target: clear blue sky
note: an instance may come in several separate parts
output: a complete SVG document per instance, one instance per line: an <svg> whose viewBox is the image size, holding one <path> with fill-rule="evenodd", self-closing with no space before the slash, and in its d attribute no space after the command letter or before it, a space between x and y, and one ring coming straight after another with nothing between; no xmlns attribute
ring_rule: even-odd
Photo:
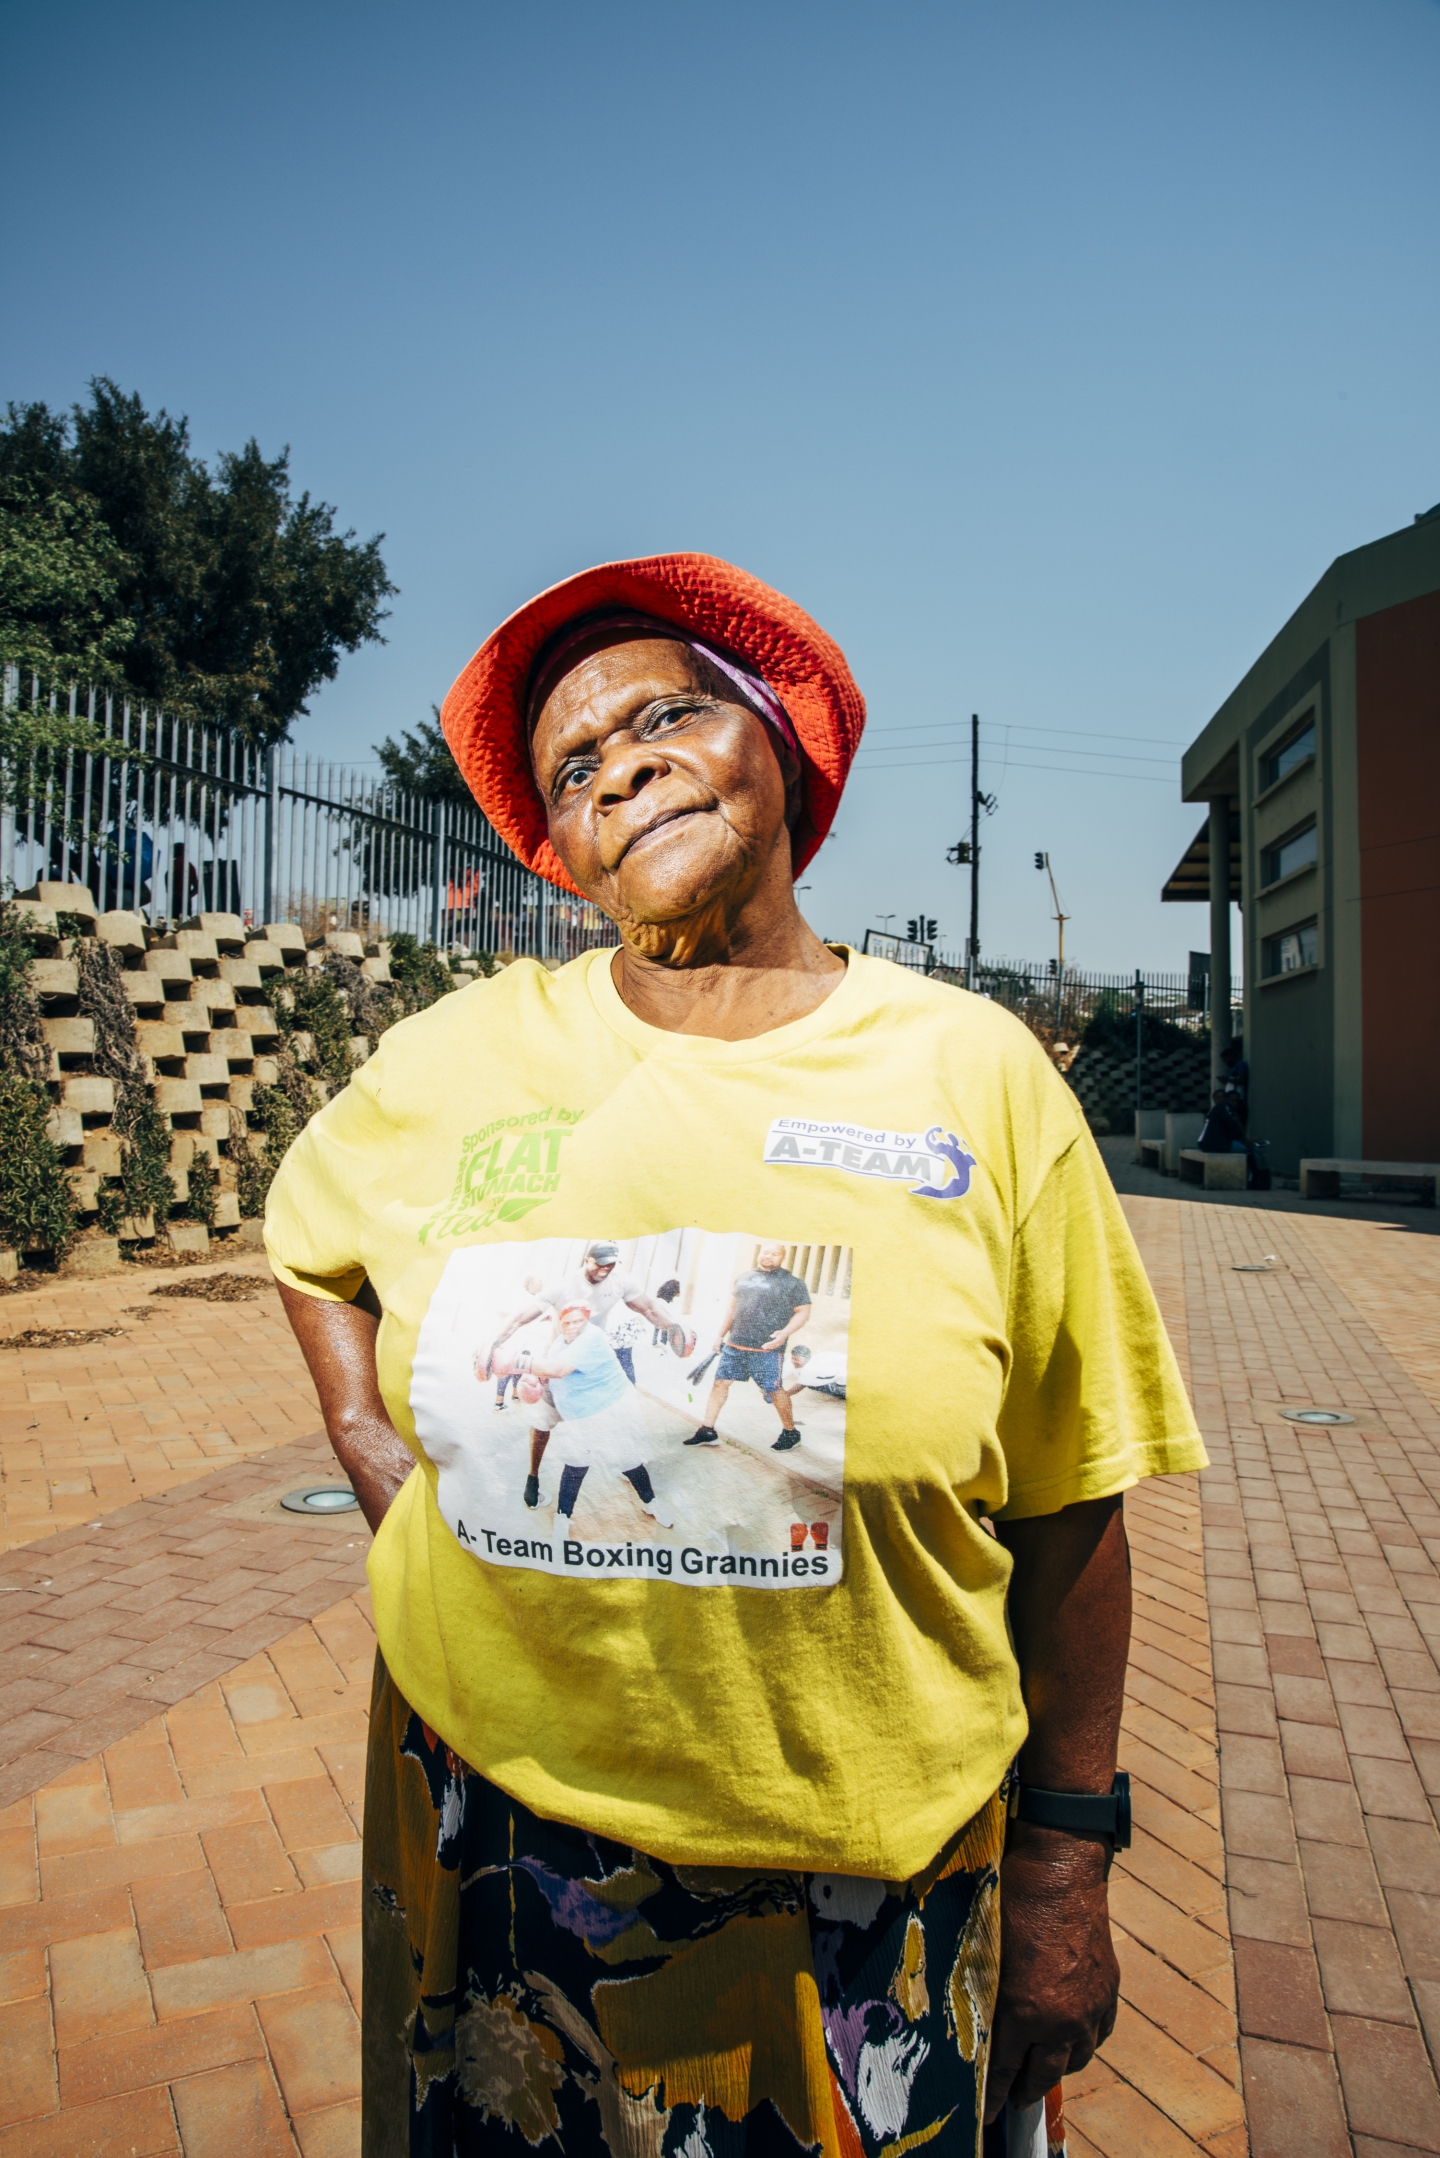
<svg viewBox="0 0 1440 2158"><path fill-rule="evenodd" d="M359 762L380 736L426 715L485 632L532 591L597 559L679 547L720 552L787 590L841 639L869 701L872 734L803 904L822 932L856 937L882 914L935 913L946 941L964 934L965 876L943 862L964 813L963 725L979 710L999 809L987 827L981 939L989 953L1043 956L1054 937L1034 848L1053 853L1074 955L1098 967L1177 966L1209 937L1203 908L1160 906L1157 890L1199 822L1179 800L1174 760L1334 555L1405 523L1440 496L1440 6L1433 0L1242 0L868 6L830 0L375 7L359 0L216 6L51 3L4 10L3 394L67 404L97 371L190 418L198 449L291 444L295 477L365 535L380 529L399 595L384 647L347 660L296 732L299 747Z"/></svg>

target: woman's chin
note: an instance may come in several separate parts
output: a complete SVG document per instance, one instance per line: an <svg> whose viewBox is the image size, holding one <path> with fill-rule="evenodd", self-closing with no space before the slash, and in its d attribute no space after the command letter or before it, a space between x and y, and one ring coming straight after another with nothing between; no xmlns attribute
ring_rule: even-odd
<svg viewBox="0 0 1440 2158"><path fill-rule="evenodd" d="M723 888L704 902L658 918L618 911L614 917L625 945L641 957L673 967L723 964L729 954L729 924L726 892Z"/></svg>
<svg viewBox="0 0 1440 2158"><path fill-rule="evenodd" d="M645 859L624 862L614 890L618 919L658 929L682 923L700 913L711 913L741 899L740 888L745 882L742 865L726 850L705 850L709 858L662 861L657 850L648 850Z"/></svg>

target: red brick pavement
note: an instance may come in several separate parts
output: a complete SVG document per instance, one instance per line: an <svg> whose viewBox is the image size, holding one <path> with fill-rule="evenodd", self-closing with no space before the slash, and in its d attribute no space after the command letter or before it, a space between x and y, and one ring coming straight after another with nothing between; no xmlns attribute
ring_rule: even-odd
<svg viewBox="0 0 1440 2158"><path fill-rule="evenodd" d="M375 1642L363 1591L285 1636L0 1815L0 2158L144 2158L177 2151L196 2158L352 2158L359 2148L359 1843L366 1719Z"/></svg>
<svg viewBox="0 0 1440 2158"><path fill-rule="evenodd" d="M305 1483L340 1480L324 1432L281 1445L196 1481L186 1480L102 1518L92 1527L59 1531L0 1556L0 1807L41 1787L77 1760L87 1760L153 1716L157 1708L183 1699L363 1584L368 1535L362 1520L310 1521L263 1508L262 1502Z"/></svg>
<svg viewBox="0 0 1440 2158"><path fill-rule="evenodd" d="M1192 1389L1215 1465L1204 1480L1205 1544L1214 1648L1223 1808L1245 2086L1254 2158L1392 2158L1440 2151L1440 2099L1433 2054L1440 2042L1440 1504L1440 1241L1366 1223L1130 1199L1131 1219L1169 1212L1183 1240ZM1354 1414L1355 1425L1309 1430L1286 1422L1283 1407L1334 1407ZM1279 1263L1261 1274L1233 1270L1269 1254Z"/></svg>
<svg viewBox="0 0 1440 2158"><path fill-rule="evenodd" d="M12 2070L0 2113L14 2123L0 2151L142 2150L347 2152L354 2148L355 1820L368 1649L351 1634L344 1657L325 1649L349 1604L299 1626L351 1583L361 1552L338 1528L263 1518L261 1497L333 1466L321 1440L275 1446L315 1410L267 1305L182 1307L186 1414L207 1418L249 1353L265 1358L284 1394L275 1432L262 1402L220 1458L264 1446L249 1464L198 1471L177 1425L177 1460L110 1463L125 1490L151 1493L92 1528L53 1533L0 1561L9 1645L45 1662L45 1694L0 1692L0 1799L48 1785L0 1816L0 2053ZM1219 1824L1213 1698L1196 1479L1148 1485L1126 1503L1136 1558L1137 1612L1123 1755L1136 1780L1140 1834L1112 1880L1125 2001L1114 2038L1070 2093L1074 2158L1241 2157L1247 2146L1236 2082L1233 1992ZM1183 1355L1188 1327L1177 1208L1136 1213L1147 1263ZM63 1444L75 1444L89 1370L52 1350L25 1383L43 1389ZM42 1323L84 1324L94 1312L79 1284ZM82 1997L102 2046L90 2065L72 2034ZM11 1325L40 1323L36 1298L8 1306ZM327 1712L343 1724L317 1735ZM93 1699L82 1689L111 1673Z"/></svg>
<svg viewBox="0 0 1440 2158"><path fill-rule="evenodd" d="M282 1637L0 1815L0 2065L0 2155L182 2151L195 2158L301 2152L303 2158L351 2158L358 2148L359 1846L365 1719L373 1640L363 1592ZM1195 1479L1149 1486L1129 1503L1140 1592L1124 1741L1142 1823L1135 1847L1117 1866L1112 1885L1125 2005L1104 2056L1070 2086L1073 2157L1243 2158L1246 2146L1235 2080L1234 2032Z"/></svg>
<svg viewBox="0 0 1440 2158"><path fill-rule="evenodd" d="M1132 1850L1117 1857L1111 1880L1111 1910L1122 1973L1122 2007L1114 2034L1088 2069L1066 2083L1071 2158L1191 2158L1202 2149L1214 2158L1243 2158L1248 2148L1238 2084L1233 1975L1224 1883L1209 1629L1205 1599L1198 1477L1153 1480L1126 1497L1126 1516L1134 1563L1135 1611L1120 1757L1132 1777L1137 1832ZM1174 1205L1140 1214L1133 1220L1142 1254L1182 1365L1187 1363L1188 1334L1181 1244Z"/></svg>
<svg viewBox="0 0 1440 2158"><path fill-rule="evenodd" d="M263 1259L252 1253L222 1267L168 1271L132 1266L99 1281L57 1280L41 1289L0 1297L0 1343L35 1328L119 1327L119 1336L76 1347L0 1350L0 1548L26 1543L220 1467L314 1429L315 1397ZM179 1281L192 1285L215 1274L254 1282L257 1294L252 1302L222 1304L153 1295L157 1288Z"/></svg>

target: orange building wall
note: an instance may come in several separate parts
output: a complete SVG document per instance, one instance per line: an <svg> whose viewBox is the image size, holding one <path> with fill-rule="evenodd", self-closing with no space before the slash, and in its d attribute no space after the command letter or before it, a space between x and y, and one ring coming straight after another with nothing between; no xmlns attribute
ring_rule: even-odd
<svg viewBox="0 0 1440 2158"><path fill-rule="evenodd" d="M1362 619L1357 624L1358 804L1363 1002L1363 1145L1366 1158L1440 1160L1440 596L1440 591Z"/></svg>

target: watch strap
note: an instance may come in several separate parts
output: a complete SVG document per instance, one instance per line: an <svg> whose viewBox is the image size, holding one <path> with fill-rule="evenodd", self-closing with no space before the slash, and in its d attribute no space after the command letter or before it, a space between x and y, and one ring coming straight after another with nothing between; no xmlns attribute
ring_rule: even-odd
<svg viewBox="0 0 1440 2158"><path fill-rule="evenodd" d="M1116 1850L1129 1849L1131 1841L1130 1777L1123 1771L1117 1775L1109 1794L1061 1793L1018 1783L1014 1788L1010 1810L1013 1818L1079 1835L1110 1835Z"/></svg>

